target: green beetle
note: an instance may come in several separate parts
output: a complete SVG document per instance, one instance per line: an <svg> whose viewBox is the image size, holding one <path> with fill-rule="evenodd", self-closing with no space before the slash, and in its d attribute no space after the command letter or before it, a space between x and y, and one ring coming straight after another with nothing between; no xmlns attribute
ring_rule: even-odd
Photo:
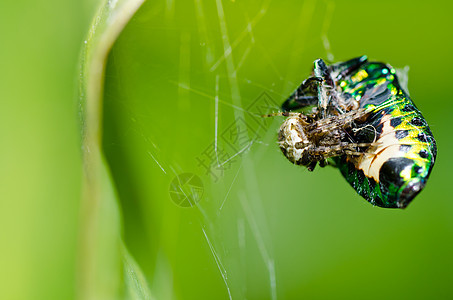
<svg viewBox="0 0 453 300"><path fill-rule="evenodd" d="M279 135L279 145L284 154L292 163L306 166L311 172L319 162L322 167L328 164L337 166L345 178L360 195L374 205L389 208L405 208L424 187L433 167L437 152L436 142L427 123L408 95L400 85L394 68L387 64L376 62L369 62L365 55L348 61L327 66L321 58L314 62L313 76L304 81L300 86L282 105L283 113L272 114L289 116L280 128ZM301 113L293 111L312 106L312 111Z"/></svg>

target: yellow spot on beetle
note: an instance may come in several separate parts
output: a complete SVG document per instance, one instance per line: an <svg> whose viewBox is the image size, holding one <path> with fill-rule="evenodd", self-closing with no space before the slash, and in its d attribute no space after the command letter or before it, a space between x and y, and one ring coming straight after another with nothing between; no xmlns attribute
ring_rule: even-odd
<svg viewBox="0 0 453 300"><path fill-rule="evenodd" d="M409 181L411 179L412 167L410 166L406 167L400 174L400 175L405 181Z"/></svg>
<svg viewBox="0 0 453 300"><path fill-rule="evenodd" d="M354 82L358 82L361 81L367 77L368 77L368 73L364 70L361 70L358 72L352 77L351 78Z"/></svg>

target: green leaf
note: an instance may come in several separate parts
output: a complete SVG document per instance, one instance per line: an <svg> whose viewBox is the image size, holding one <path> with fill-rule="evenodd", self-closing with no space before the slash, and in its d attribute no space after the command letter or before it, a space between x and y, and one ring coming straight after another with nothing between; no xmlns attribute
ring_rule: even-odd
<svg viewBox="0 0 453 300"><path fill-rule="evenodd" d="M122 221L115 187L111 177L109 167L105 162L101 144L102 136L102 107L105 64L109 53L118 36L143 2L143 0L121 0L117 1L105 1L95 17L81 56L80 85L80 99L82 122L82 130L84 157L84 187L82 203L81 224L81 241L79 287L79 294L82 299L151 299L147 284L138 266L129 255L121 239Z"/></svg>

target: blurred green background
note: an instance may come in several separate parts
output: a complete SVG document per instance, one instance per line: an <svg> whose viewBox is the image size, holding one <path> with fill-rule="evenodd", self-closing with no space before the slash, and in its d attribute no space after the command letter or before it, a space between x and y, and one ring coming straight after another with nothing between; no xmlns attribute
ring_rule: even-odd
<svg viewBox="0 0 453 300"><path fill-rule="evenodd" d="M2 146L0 150L0 236L0 299L147 298L125 292L138 283L127 280L127 268L116 266L126 252L116 251L124 245L146 282L139 288L149 289L153 299L371 299L448 299L453 297L453 217L453 205L449 177L453 168L450 108L450 77L453 32L452 5L449 1L211 1L146 1L119 36L106 62L102 126L102 151L115 195L104 200L114 207L112 214L101 204L102 228L92 226L81 207L82 157L78 110L79 56L98 5L97 1L48 1L44 2L0 2L0 91L3 105L0 114ZM286 161L275 142L281 118L263 120L256 115L274 109L309 75L313 61L318 57L340 61L364 54L399 68L409 66L409 93L430 124L439 148L436 164L426 188L405 211L375 208L358 196L334 168L318 169L311 173ZM170 197L171 181L180 173L193 173L202 181L203 195L194 207L179 207ZM103 264L94 262L93 269L110 265L114 272L90 274L80 266L86 258L78 253L80 246L95 252L106 248ZM105 235L105 228L118 228L119 244L85 243L83 227ZM99 289L111 289L112 293L80 293L80 279L101 274Z"/></svg>

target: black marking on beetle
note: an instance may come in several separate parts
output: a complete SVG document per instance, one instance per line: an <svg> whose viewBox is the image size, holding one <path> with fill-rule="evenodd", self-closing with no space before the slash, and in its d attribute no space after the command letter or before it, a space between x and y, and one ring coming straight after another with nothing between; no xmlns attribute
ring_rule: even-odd
<svg viewBox="0 0 453 300"><path fill-rule="evenodd" d="M376 133L378 137L382 134L383 130L383 124L380 124L374 127L376 131Z"/></svg>
<svg viewBox="0 0 453 300"><path fill-rule="evenodd" d="M380 134L382 130L382 126L380 127L380 131L371 125L372 126L366 126L360 125L359 127L355 128L355 130L348 132L349 136L351 136L354 140L355 141L362 143L372 143L377 139Z"/></svg>
<svg viewBox="0 0 453 300"><path fill-rule="evenodd" d="M383 113L383 115L391 115L392 113L395 109L396 108L392 105L388 105L390 106L385 107L382 109L381 110Z"/></svg>
<svg viewBox="0 0 453 300"><path fill-rule="evenodd" d="M395 137L399 140L400 140L404 138L408 135L408 131L406 130L396 130L395 133Z"/></svg>
<svg viewBox="0 0 453 300"><path fill-rule="evenodd" d="M372 88L367 88L360 101L360 107L364 107L367 105L371 104L377 106L381 105L383 103L388 100L391 96L391 92L388 88L388 84L389 83L385 84L378 85Z"/></svg>
<svg viewBox="0 0 453 300"><path fill-rule="evenodd" d="M392 118L390 122L390 125L394 128L395 128L401 124L402 122L401 118Z"/></svg>
<svg viewBox="0 0 453 300"><path fill-rule="evenodd" d="M402 157L394 157L396 158L391 158L386 161L382 166L379 173L379 179L381 186L388 186L392 185L401 186L404 184L404 179L400 175L402 171L408 167L412 167L414 161L410 159Z"/></svg>
<svg viewBox="0 0 453 300"><path fill-rule="evenodd" d="M420 157L425 159L429 157L429 155L428 151L427 151L424 149L423 149L419 151L419 155Z"/></svg>
<svg viewBox="0 0 453 300"><path fill-rule="evenodd" d="M403 112L410 112L416 110L416 107L414 105L410 104L406 104L401 110Z"/></svg>
<svg viewBox="0 0 453 300"><path fill-rule="evenodd" d="M399 149L400 151L405 153L409 152L412 147L411 145L402 144Z"/></svg>
<svg viewBox="0 0 453 300"><path fill-rule="evenodd" d="M424 143L428 143L428 140L426 134L424 132L420 132L417 136L417 138L420 142Z"/></svg>
<svg viewBox="0 0 453 300"><path fill-rule="evenodd" d="M424 169L419 166L414 166L413 171L414 169L415 173L420 174L423 170Z"/></svg>
<svg viewBox="0 0 453 300"><path fill-rule="evenodd" d="M411 119L409 123L412 125L419 127L425 126L426 124L424 120L422 118L418 117L415 117Z"/></svg>

